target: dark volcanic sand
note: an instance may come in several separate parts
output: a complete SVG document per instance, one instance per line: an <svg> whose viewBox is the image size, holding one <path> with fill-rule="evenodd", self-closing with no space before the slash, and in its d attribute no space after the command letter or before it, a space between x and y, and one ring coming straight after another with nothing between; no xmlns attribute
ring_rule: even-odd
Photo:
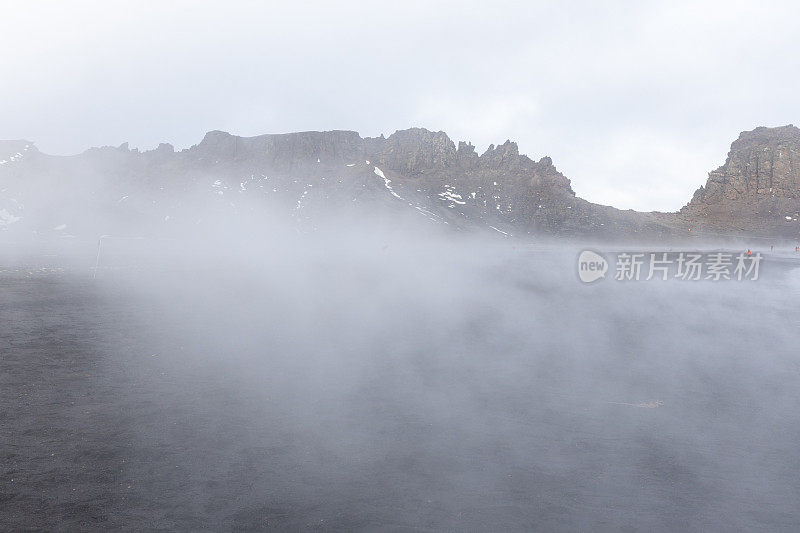
<svg viewBox="0 0 800 533"><path fill-rule="evenodd" d="M202 294L181 275L141 288L108 275L94 283L87 275L9 273L0 277L0 529L95 530L122 529L232 530L503 531L797 531L800 527L800 366L798 355L798 283L791 269L751 285L606 285L585 288L566 275L543 281L527 259L497 270L480 286L469 284L488 272L469 274L451 286L438 275L433 295L424 276L399 283L402 290L386 289L384 278L326 272L295 300L303 279L253 288L240 273L204 274Z"/></svg>

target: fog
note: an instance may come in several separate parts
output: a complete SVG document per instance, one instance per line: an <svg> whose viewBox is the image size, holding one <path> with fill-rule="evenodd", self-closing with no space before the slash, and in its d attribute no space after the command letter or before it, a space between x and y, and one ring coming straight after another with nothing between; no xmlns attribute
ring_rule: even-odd
<svg viewBox="0 0 800 533"><path fill-rule="evenodd" d="M798 2L568 2L367 2L81 2L6 2L0 14L3 81L0 95L0 531L593 531L800 531L800 414L798 341L800 281L798 242L732 235L777 230L796 239L794 133L747 147L717 179L730 181L719 204L680 214L617 212L579 199L638 210L678 211L720 163L740 131L795 122L798 111ZM621 252L752 251L764 258L757 281L616 281L613 266L602 279L584 284L576 267L581 252L604 261ZM390 133L412 126L432 130L395 137ZM295 131L278 139L247 137ZM774 161L788 153L788 170Z"/></svg>
<svg viewBox="0 0 800 533"><path fill-rule="evenodd" d="M2 432L11 444L3 492L18 491L0 522L6 526L26 515L32 527L248 530L483 531L693 531L796 530L800 522L798 361L796 355L798 271L777 255L765 258L761 278L754 282L579 282L575 259L586 243L525 241L427 230L401 223L341 218L304 233L266 218L258 230L224 228L201 239L104 239L99 270L94 271L96 244L73 244L4 261L20 270L0 276L2 339L4 355ZM63 272L40 275L32 268L43 261L67 265Z"/></svg>

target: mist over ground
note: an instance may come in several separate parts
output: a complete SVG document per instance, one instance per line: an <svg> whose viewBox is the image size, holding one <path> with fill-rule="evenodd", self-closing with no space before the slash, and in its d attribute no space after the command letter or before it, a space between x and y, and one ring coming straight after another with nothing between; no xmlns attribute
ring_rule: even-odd
<svg viewBox="0 0 800 533"><path fill-rule="evenodd" d="M96 245L72 246L81 253L2 258L10 267L0 277L3 360L0 429L4 443L0 528L89 529L454 531L645 531L795 531L800 524L798 359L796 353L798 270L777 255L765 258L761 278L754 282L600 282L586 286L576 279L576 259L582 243L537 243L472 235L441 235L396 225L332 223L315 232L219 233L203 242L105 240L99 270L93 280ZM37 272L33 267L47 260L67 268Z"/></svg>
<svg viewBox="0 0 800 533"><path fill-rule="evenodd" d="M285 2L118 2L75 0L68 2L4 1L0 6L0 330L0 531L663 532L800 532L800 413L797 303L800 290L800 80L800 3L717 0L570 2L415 0L378 4L364 0ZM651 254L726 253L760 263L758 279L711 281L615 281L619 252Z"/></svg>

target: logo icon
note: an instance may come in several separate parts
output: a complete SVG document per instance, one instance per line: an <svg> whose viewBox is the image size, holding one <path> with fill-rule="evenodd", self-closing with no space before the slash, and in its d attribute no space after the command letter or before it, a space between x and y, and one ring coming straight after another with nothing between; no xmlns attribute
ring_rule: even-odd
<svg viewBox="0 0 800 533"><path fill-rule="evenodd" d="M591 283L605 277L605 275L608 270L608 263L603 256L589 250L583 250L578 257L578 274L581 281L585 283Z"/></svg>

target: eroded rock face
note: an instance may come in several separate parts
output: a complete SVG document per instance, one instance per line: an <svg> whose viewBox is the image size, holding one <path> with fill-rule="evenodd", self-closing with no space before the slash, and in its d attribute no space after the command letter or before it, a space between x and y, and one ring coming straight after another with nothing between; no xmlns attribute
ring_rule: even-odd
<svg viewBox="0 0 800 533"><path fill-rule="evenodd" d="M690 202L680 212L680 216L699 229L709 231L730 231L768 236L789 237L798 235L800 211L800 129L791 125L773 128L760 127L740 134L739 138L733 142L724 165L709 173L707 183L695 192Z"/></svg>
<svg viewBox="0 0 800 533"><path fill-rule="evenodd" d="M739 138L733 143L724 165L710 173L706 186L698 189L691 201L692 204L711 204L726 201L756 201L763 198L778 198L795 199L800 198L800 129L790 125L785 127L769 128L761 127L751 131L741 133Z"/></svg>

